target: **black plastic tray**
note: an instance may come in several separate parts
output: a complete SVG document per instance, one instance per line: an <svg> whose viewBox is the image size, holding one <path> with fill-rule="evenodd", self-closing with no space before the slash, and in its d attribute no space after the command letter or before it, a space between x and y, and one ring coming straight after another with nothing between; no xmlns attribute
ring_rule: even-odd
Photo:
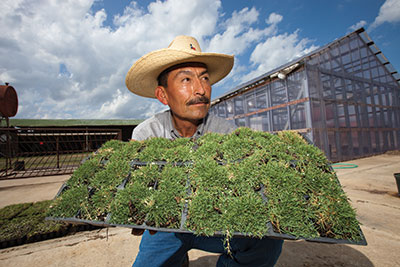
<svg viewBox="0 0 400 267"><path fill-rule="evenodd" d="M123 227L137 229L160 231L164 232L183 233L194 233L194 232L184 228L185 224L188 208L186 203L181 213L180 224L180 228L171 228L153 227L146 224L146 220L142 225L126 224L114 224L110 223L111 213L107 214L106 219L103 221L86 220L75 217L68 218L48 217L45 219L60 221L73 224L87 224L100 227ZM367 245L367 242L360 228L359 230L360 241L356 242L344 239L338 239L323 237L313 238L299 237L288 234L278 233L274 231L272 224L269 221L266 226L267 230L267 234L265 236L276 239L297 240L304 240L314 242L337 244ZM138 166L144 166L148 164L148 162L132 161L130 163L132 170ZM130 173L117 188L119 190L124 190L126 183L129 181ZM250 236L249 234L236 232L232 234L235 237L246 237ZM56 198L66 189L66 184L63 184L57 193ZM179 162L174 164L177 166L187 166L191 164L191 162ZM269 201L263 193L263 185L259 191L264 201ZM159 160L158 162L151 162L151 164L155 164L161 166L168 163ZM223 236L224 233L218 231L213 234L216 236ZM190 195L190 190L186 193ZM337 182L340 184L338 179L336 178ZM76 210L76 214L80 213Z"/></svg>

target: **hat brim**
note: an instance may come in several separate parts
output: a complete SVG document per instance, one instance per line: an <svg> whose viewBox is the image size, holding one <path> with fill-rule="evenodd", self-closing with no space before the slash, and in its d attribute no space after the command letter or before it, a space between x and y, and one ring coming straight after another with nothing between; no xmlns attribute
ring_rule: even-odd
<svg viewBox="0 0 400 267"><path fill-rule="evenodd" d="M132 92L143 97L156 98L155 94L155 90L158 84L157 79L161 72L168 68L178 64L190 62L198 62L206 65L210 79L210 83L214 84L228 75L232 68L234 63L234 56L216 53L190 52L168 48L167 48L154 51L144 56L134 63L128 72L125 82L128 89Z"/></svg>

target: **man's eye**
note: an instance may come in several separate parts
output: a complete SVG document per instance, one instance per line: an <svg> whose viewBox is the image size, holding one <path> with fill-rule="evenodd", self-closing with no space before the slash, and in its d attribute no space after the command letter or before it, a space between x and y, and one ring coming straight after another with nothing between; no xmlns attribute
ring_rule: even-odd
<svg viewBox="0 0 400 267"><path fill-rule="evenodd" d="M184 78L181 80L184 82L186 82L190 81L190 78L186 78L188 77Z"/></svg>

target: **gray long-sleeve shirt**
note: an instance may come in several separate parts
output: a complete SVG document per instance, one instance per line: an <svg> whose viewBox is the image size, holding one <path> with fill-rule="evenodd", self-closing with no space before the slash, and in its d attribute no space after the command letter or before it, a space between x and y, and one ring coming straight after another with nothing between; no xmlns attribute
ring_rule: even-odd
<svg viewBox="0 0 400 267"><path fill-rule="evenodd" d="M133 131L132 135L132 139L140 141L152 137L162 137L171 139L175 139L181 137L178 132L174 127L172 121L172 117L171 112L172 111L169 110L159 113L139 124ZM209 114L203 119L203 121L198 127L196 133L192 136L196 138L203 135L208 132L224 133L229 133L237 128L232 122L222 118Z"/></svg>

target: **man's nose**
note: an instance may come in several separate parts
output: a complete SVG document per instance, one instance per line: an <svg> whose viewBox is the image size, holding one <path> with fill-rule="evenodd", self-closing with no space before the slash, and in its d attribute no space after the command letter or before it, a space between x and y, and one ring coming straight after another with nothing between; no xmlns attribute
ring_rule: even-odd
<svg viewBox="0 0 400 267"><path fill-rule="evenodd" d="M202 81L200 78L196 78L194 83L193 86L193 91L194 95L205 95L206 91L206 86Z"/></svg>

